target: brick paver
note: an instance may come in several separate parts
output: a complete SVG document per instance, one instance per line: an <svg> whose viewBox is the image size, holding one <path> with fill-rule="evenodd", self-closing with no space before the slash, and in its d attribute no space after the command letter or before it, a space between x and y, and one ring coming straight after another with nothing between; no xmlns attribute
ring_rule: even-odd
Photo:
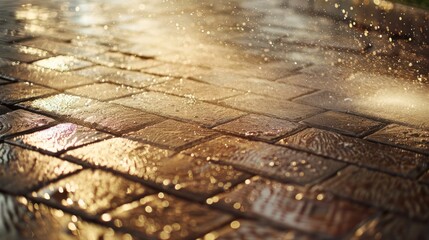
<svg viewBox="0 0 429 240"><path fill-rule="evenodd" d="M354 1L245 0L217 1L213 0L163 1L136 0L103 2L35 0L30 3L22 0L0 0L0 239L72 240L121 239L196 239L203 240L226 239L428 239L429 201L429 94L427 40L418 39L426 29L409 25L417 9L395 15L396 3L381 0L376 13L369 11L376 2L352 8ZM362 14L376 18L380 16L419 31L415 34L405 35L371 20L372 25L349 19ZM427 16L413 21L427 21Z"/></svg>

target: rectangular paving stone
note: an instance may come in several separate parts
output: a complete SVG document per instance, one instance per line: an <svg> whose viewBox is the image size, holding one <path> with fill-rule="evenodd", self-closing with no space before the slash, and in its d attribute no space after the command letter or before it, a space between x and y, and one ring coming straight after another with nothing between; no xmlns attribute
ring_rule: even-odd
<svg viewBox="0 0 429 240"><path fill-rule="evenodd" d="M279 142L280 144L307 151L320 155L363 166L364 166L391 173L405 176L414 177L418 176L427 168L429 158L419 154L392 147L342 135L327 131L310 128L302 131L292 136L283 139Z"/></svg>
<svg viewBox="0 0 429 240"><path fill-rule="evenodd" d="M96 82L98 80L94 78L85 77L67 72L60 72L32 65L22 64L0 68L0 74L6 76L7 78L19 80L26 81L50 87L51 88L61 90L81 85L84 85Z"/></svg>
<svg viewBox="0 0 429 240"><path fill-rule="evenodd" d="M95 66L75 71L76 74L90 78L96 78L96 79L104 82L108 82L120 84L138 88L141 88L171 80L171 77L161 77L143 73L139 72L123 70L101 66Z"/></svg>
<svg viewBox="0 0 429 240"><path fill-rule="evenodd" d="M87 57L87 60L104 66L113 67L130 70L140 70L151 67L156 66L161 64L161 62L151 59L144 59L139 57L128 55L123 54L118 52L108 52L101 54Z"/></svg>
<svg viewBox="0 0 429 240"><path fill-rule="evenodd" d="M33 85L32 83L24 82L20 82L18 83L14 83L5 85L1 87L0 96L0 102L7 104L12 104L35 98L44 96L57 93L57 91L53 89L48 88L37 85Z"/></svg>
<svg viewBox="0 0 429 240"><path fill-rule="evenodd" d="M148 163L162 159L171 156L174 152L162 149L123 138L113 138L103 141L88 145L84 147L69 151L62 155L65 157L81 163L98 167L112 169L119 172L139 177L143 177L146 173L146 167Z"/></svg>
<svg viewBox="0 0 429 240"><path fill-rule="evenodd" d="M203 100L212 101L233 96L240 94L237 90L224 88L190 80L184 79L174 79L176 80L171 80L164 83L152 86L149 87L149 90L164 92L175 95L191 98L195 98L199 100Z"/></svg>
<svg viewBox="0 0 429 240"><path fill-rule="evenodd" d="M314 90L307 88L284 84L257 78L254 78L230 72L217 70L214 70L205 74L201 74L198 79L213 85L231 88L241 91L280 99L284 100L292 98L312 92Z"/></svg>
<svg viewBox="0 0 429 240"><path fill-rule="evenodd" d="M112 102L143 110L149 112L161 115L195 122L209 127L214 126L238 117L245 114L243 112L195 100L183 98L180 97L153 92L146 92L128 97L119 99Z"/></svg>
<svg viewBox="0 0 429 240"><path fill-rule="evenodd" d="M84 221L75 215L67 214L60 210L49 207L43 204L33 202L23 197L17 197L4 194L0 194L0 201L3 207L4 211L0 216L0 221L8 224L0 232L0 239L17 240L27 239L42 240L75 239L104 239L108 240L119 239L134 239L128 234L124 234L117 232L112 229Z"/></svg>
<svg viewBox="0 0 429 240"><path fill-rule="evenodd" d="M88 169L51 184L37 191L32 193L32 196L41 199L43 199L55 205L74 209L92 217L95 215L100 215L104 212L147 195L155 192L139 183L133 182L124 178L111 173L99 170L94 170Z"/></svg>
<svg viewBox="0 0 429 240"><path fill-rule="evenodd" d="M358 136L362 136L382 126L382 123L368 119L366 118L339 112L328 111L311 117L302 121L312 126L323 128L336 131L347 135Z"/></svg>
<svg viewBox="0 0 429 240"><path fill-rule="evenodd" d="M97 83L95 84L87 85L74 88L65 91L72 94L104 101L122 97L129 95L138 93L142 91L138 89L130 87L118 85L110 83Z"/></svg>
<svg viewBox="0 0 429 240"><path fill-rule="evenodd" d="M59 94L47 98L39 99L34 101L22 103L21 106L37 111L63 118L68 121L74 120L91 125L98 129L106 130L118 133L123 133L163 120L160 117L134 109L111 103L105 103L82 97L64 94Z"/></svg>
<svg viewBox="0 0 429 240"><path fill-rule="evenodd" d="M55 122L55 120L51 118L23 110L17 110L8 112L0 116L0 139L16 134L24 132L29 130L36 129L41 127L46 126Z"/></svg>
<svg viewBox="0 0 429 240"><path fill-rule="evenodd" d="M50 153L57 153L66 150L84 145L111 137L111 135L104 133L88 128L84 127L71 123L62 123L52 127L36 132L24 135L22 135L6 140L9 142L14 143L27 148L32 148L39 150L46 151Z"/></svg>
<svg viewBox="0 0 429 240"><path fill-rule="evenodd" d="M53 55L43 50L30 47L16 45L12 46L8 45L9 46L1 45L0 46L0 57L8 59L13 61L26 62L31 62L46 58L52 57Z"/></svg>
<svg viewBox="0 0 429 240"><path fill-rule="evenodd" d="M338 173L336 177L329 180L322 185L322 188L339 196L350 198L368 204L384 209L406 215L410 217L427 221L429 218L429 209L429 186L424 185L411 180L398 177L394 177L383 173L367 170L353 166L349 166Z"/></svg>
<svg viewBox="0 0 429 240"><path fill-rule="evenodd" d="M270 226L260 222L241 219L232 221L229 225L216 230L206 234L202 239L230 240L238 240L259 239L274 240L283 239L281 240L292 239L301 240L320 239L324 239L310 235L300 232L292 230L280 230L270 227Z"/></svg>
<svg viewBox="0 0 429 240"><path fill-rule="evenodd" d="M185 123L173 120L166 120L162 122L148 127L143 129L125 134L124 136L138 141L142 141L151 143L165 148L169 148L173 150L177 149L194 142L211 136L216 133L214 131L207 129L201 127L196 125Z"/></svg>
<svg viewBox="0 0 429 240"><path fill-rule="evenodd" d="M37 152L2 143L0 146L0 190L16 194L23 194L35 188L43 185L59 177L64 176L82 168L79 166L60 159L41 154Z"/></svg>
<svg viewBox="0 0 429 240"><path fill-rule="evenodd" d="M231 218L229 215L213 210L207 208L201 205L172 197L162 193L156 195L151 195L134 202L122 206L105 216L106 219L112 218L114 223L126 229L140 233L143 239L193 239L207 232L228 222Z"/></svg>
<svg viewBox="0 0 429 240"><path fill-rule="evenodd" d="M420 129L413 128L396 124L391 124L365 138L374 141L388 144L396 146L429 155L429 131Z"/></svg>
<svg viewBox="0 0 429 240"><path fill-rule="evenodd" d="M302 187L282 184L255 177L247 183L239 185L231 191L214 197L208 200L250 217L255 216L285 227L292 227L304 231L317 233L329 237L341 237L348 233L374 213L372 209L333 197L329 194L322 192L314 192Z"/></svg>
<svg viewBox="0 0 429 240"><path fill-rule="evenodd" d="M262 64L245 64L241 63L239 68L233 70L233 72L244 75L263 79L272 80L278 79L286 76L291 74L298 69L303 67L308 64L302 62L292 61L285 59L281 61Z"/></svg>
<svg viewBox="0 0 429 240"><path fill-rule="evenodd" d="M411 220L391 214L384 214L371 220L364 224L363 226L359 227L349 239L355 240L364 239L378 239L382 240L393 239L429 239L429 229L425 223Z"/></svg>
<svg viewBox="0 0 429 240"><path fill-rule="evenodd" d="M56 41L50 39L44 38L35 38L37 39L32 39L24 42L20 42L20 44L32 47L46 50L55 54L67 55L83 57L88 56L96 55L107 51L107 48L103 48L99 46L98 47L78 46L68 43Z"/></svg>
<svg viewBox="0 0 429 240"><path fill-rule="evenodd" d="M252 94L246 94L226 99L221 102L231 107L246 111L275 117L283 119L292 120L299 120L316 114L321 112L322 110L317 108L305 105L299 104L285 100L276 99Z"/></svg>
<svg viewBox="0 0 429 240"><path fill-rule="evenodd" d="M252 138L259 140L272 140L288 133L294 132L302 127L300 124L295 123L285 120L268 117L260 115L250 114L227 123L221 125L214 128L215 129L231 133L240 135L245 137Z"/></svg>
<svg viewBox="0 0 429 240"><path fill-rule="evenodd" d="M145 74L146 73L158 75L181 78L190 78L188 77L196 78L201 74L206 72L210 70L209 68L197 66L188 65L184 64L178 64L166 63L153 67L145 69L144 70Z"/></svg>
<svg viewBox="0 0 429 240"><path fill-rule="evenodd" d="M7 66L12 64L12 61L10 61L6 59L0 57L0 67Z"/></svg>
<svg viewBox="0 0 429 240"><path fill-rule="evenodd" d="M68 71L75 70L91 66L94 64L87 61L81 60L71 56L66 56L60 55L62 56L58 56L45 59L34 62L35 65L46 68L62 72Z"/></svg>
<svg viewBox="0 0 429 240"><path fill-rule="evenodd" d="M286 182L292 182L302 184L306 184L321 180L333 174L345 165L342 163L302 152L295 151L290 149L261 142L251 141L233 137L226 136L222 136L212 140L183 151L184 154L219 162L223 164L230 165L249 172L280 180Z"/></svg>

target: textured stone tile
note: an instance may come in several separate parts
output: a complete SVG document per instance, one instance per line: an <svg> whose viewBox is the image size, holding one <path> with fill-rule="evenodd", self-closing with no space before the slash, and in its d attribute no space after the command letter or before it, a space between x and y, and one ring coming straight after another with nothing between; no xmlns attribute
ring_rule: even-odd
<svg viewBox="0 0 429 240"><path fill-rule="evenodd" d="M329 180L322 185L322 188L335 194L340 196L349 198L384 209L395 212L401 213L410 217L426 220L429 219L429 205L427 204L429 200L429 187L411 180L395 177L382 173L364 169L353 166L350 166L339 172L336 177Z"/></svg>
<svg viewBox="0 0 429 240"><path fill-rule="evenodd" d="M110 137L111 135L96 131L92 129L84 127L71 123L62 123L47 129L25 135L21 135L11 139L8 139L8 142L12 142L28 148L33 148L44 151L55 153L77 147L100 140Z"/></svg>
<svg viewBox="0 0 429 240"><path fill-rule="evenodd" d="M40 86L25 82L20 82L18 83L9 84L1 87L0 96L0 101L7 104L11 104L47 95L56 93L57 91L52 89Z"/></svg>
<svg viewBox="0 0 429 240"><path fill-rule="evenodd" d="M381 126L382 123L378 122L365 118L348 114L336 112L329 111L311 117L302 121L313 126L330 129L345 134L355 136L360 136L365 135L369 132Z"/></svg>
<svg viewBox="0 0 429 240"><path fill-rule="evenodd" d="M16 45L14 46L8 46L0 45L0 57L8 59L14 61L27 62L31 62L50 57L54 56L43 50L30 47Z"/></svg>
<svg viewBox="0 0 429 240"><path fill-rule="evenodd" d="M145 92L133 96L116 100L113 102L119 104L140 109L144 111L155 113L161 115L182 119L202 124L208 126L214 126L238 117L244 114L243 112L195 100L153 92Z"/></svg>
<svg viewBox="0 0 429 240"><path fill-rule="evenodd" d="M0 67L7 66L12 64L12 61L10 61L6 59L0 57Z"/></svg>
<svg viewBox="0 0 429 240"><path fill-rule="evenodd" d="M151 85L161 83L172 79L168 77L161 77L147 74L140 72L136 72L132 71L122 70L100 66L95 66L93 67L87 68L73 72L76 74L90 78L95 78L101 81L106 82L110 82L130 86L138 88L146 87Z"/></svg>
<svg viewBox="0 0 429 240"><path fill-rule="evenodd" d="M215 132L192 124L184 123L173 120L167 120L162 122L145 128L137 131L126 134L125 136L132 139L137 140L153 143L160 146L172 149L176 149L201 139L203 139L213 135Z"/></svg>
<svg viewBox="0 0 429 240"><path fill-rule="evenodd" d="M428 158L422 155L396 148L374 143L359 139L345 136L336 133L310 128L282 140L278 143L288 146L312 152L313 153L340 160L355 164L377 169L383 171L401 175L414 177L419 175L427 168L428 162Z"/></svg>
<svg viewBox="0 0 429 240"><path fill-rule="evenodd" d="M163 64L155 67L149 68L144 70L144 72L151 74L173 77L182 78L187 78L189 77L196 78L201 74L206 72L210 69L208 68L207 68L196 66L181 64L177 64L165 63Z"/></svg>
<svg viewBox="0 0 429 240"><path fill-rule="evenodd" d="M207 201L220 204L233 210L238 211L248 216L256 216L286 227L291 227L305 231L318 233L327 236L338 237L343 236L360 223L369 217L374 211L369 208L338 199L326 193L320 192L314 192L307 189L296 186L277 183L255 177L247 183L239 185L231 191L214 197Z"/></svg>
<svg viewBox="0 0 429 240"><path fill-rule="evenodd" d="M286 100L282 100L250 94L234 97L221 101L227 105L242 110L271 116L284 119L293 120L297 120L302 119L321 112L321 109L305 105L294 103Z"/></svg>
<svg viewBox="0 0 429 240"><path fill-rule="evenodd" d="M161 62L155 60L149 59L144 59L139 57L127 55L121 53L115 52L109 52L98 55L90 56L87 59L92 62L102 65L110 67L115 67L130 70L141 70L147 68L156 66L161 64Z"/></svg>
<svg viewBox="0 0 429 240"><path fill-rule="evenodd" d="M92 63L85 61L69 56L58 56L56 57L49 58L41 60L40 60L34 63L34 64L38 66L55 70L63 72L65 71L69 71L78 69L91 66L93 65Z"/></svg>
<svg viewBox="0 0 429 240"><path fill-rule="evenodd" d="M0 139L11 135L21 133L33 129L45 126L49 124L52 124L55 120L51 118L41 115L36 114L23 110L17 110L0 115Z"/></svg>
<svg viewBox="0 0 429 240"><path fill-rule="evenodd" d="M284 120L259 115L249 114L251 115L244 116L238 119L222 125L216 127L215 129L221 130L227 132L261 140L272 140L286 134L297 130L303 126L296 123L291 122Z"/></svg>
<svg viewBox="0 0 429 240"><path fill-rule="evenodd" d="M158 91L186 97L191 98L195 98L199 100L208 100L206 101L214 100L230 97L241 93L236 91L236 90L224 88L207 84L185 79L178 79L174 80L171 80L167 82L149 87L150 90Z"/></svg>
<svg viewBox="0 0 429 240"><path fill-rule="evenodd" d="M106 219L111 217L115 219L114 223L128 229L138 232L146 238L163 239L192 239L226 223L230 220L230 216L220 212L209 209L200 205L159 193L158 195L151 195L132 203L121 206L109 215L104 215Z"/></svg>
<svg viewBox="0 0 429 240"><path fill-rule="evenodd" d="M295 99L297 102L323 108L341 112L348 112L377 118L381 118L410 125L417 126L423 128L429 128L429 123L427 120L429 116L429 109L425 106L429 98L426 89L421 89L406 91L401 87L394 88L387 86L383 86L374 93L374 78L367 87L359 86L350 89L364 89L366 90L354 91L351 90L345 93L339 90L334 92L330 91L322 91ZM396 82L400 80L391 79L392 81ZM406 89L411 86L405 86Z"/></svg>
<svg viewBox="0 0 429 240"><path fill-rule="evenodd" d="M258 65L250 64L240 64L238 69L234 69L233 72L238 74L264 79L273 80L281 78L291 74L296 70L305 66L307 64L299 62L292 61L286 60L281 61L263 64L256 64Z"/></svg>
<svg viewBox="0 0 429 240"><path fill-rule="evenodd" d="M257 174L287 182L293 182L303 184L310 183L328 177L344 166L345 164L320 157L278 146L268 144L260 142L250 141L234 137L222 136L210 141L206 142L184 151L184 153L193 156L199 157L229 165Z"/></svg>
<svg viewBox="0 0 429 240"><path fill-rule="evenodd" d="M32 47L46 50L52 52L56 54L76 56L82 57L96 55L105 52L106 50L105 48L97 47L78 46L68 43L55 41L48 39L39 38L26 41L22 42L19 44Z"/></svg>
<svg viewBox="0 0 429 240"><path fill-rule="evenodd" d="M138 110L129 108L116 104L99 102L99 101L81 97L64 94L59 94L51 97L35 100L36 101L22 103L22 106L38 111L64 118L67 120L72 120L79 121L83 123L90 124L96 128L101 129L106 129L118 133L126 132L136 128L142 127L161 120L161 118Z"/></svg>
<svg viewBox="0 0 429 240"><path fill-rule="evenodd" d="M87 85L74 88L65 91L72 94L104 101L121 97L137 93L143 91L141 90L130 87L124 86L108 83L97 83L95 84Z"/></svg>
<svg viewBox="0 0 429 240"><path fill-rule="evenodd" d="M97 167L108 168L131 175L139 177L145 176L146 172L146 166L149 162L153 162L170 156L174 153L172 151L160 149L149 145L122 138L114 138L108 140L88 145L87 146L66 152L63 156L67 158Z"/></svg>
<svg viewBox="0 0 429 240"><path fill-rule="evenodd" d="M299 96L314 91L311 89L305 88L261 79L246 76L224 71L218 71L214 70L206 74L201 74L198 79L205 82L215 85L234 89L245 92L257 94L280 99L284 100Z"/></svg>
<svg viewBox="0 0 429 240"><path fill-rule="evenodd" d="M60 72L32 65L22 64L11 66L0 68L0 73L8 78L21 80L30 82L46 86L52 88L61 90L77 86L82 85L88 84L96 82L95 78L84 77L74 74L67 72Z"/></svg>
<svg viewBox="0 0 429 240"><path fill-rule="evenodd" d="M46 200L51 203L82 211L91 216L100 214L110 209L113 209L121 205L137 199L140 197L153 193L152 190L138 183L133 182L124 178L105 171L88 169L49 185L33 193L33 197L41 198Z"/></svg>
<svg viewBox="0 0 429 240"><path fill-rule="evenodd" d="M400 217L390 214L386 214L378 217L369 221L365 224L357 229L354 234L349 238L353 240L364 239L378 239L383 240L392 239L396 240L405 239L420 239L425 240L429 239L429 229L425 223L414 221L404 218Z"/></svg>
<svg viewBox="0 0 429 240"><path fill-rule="evenodd" d="M247 240L251 239L254 240L258 239L275 240L281 239L284 240L293 239L298 240L302 240L319 239L319 238L301 233L291 230L285 230L281 231L273 228L261 222L252 221L246 220L236 220L231 222L228 226L222 228L211 232L205 235L202 239L207 240L207 239L222 240Z"/></svg>
<svg viewBox="0 0 429 240"><path fill-rule="evenodd" d="M0 189L3 191L10 192L16 194L22 194L57 178L73 172L81 168L80 166L70 163L66 161L45 155L43 155L37 152L6 144L0 144Z"/></svg>
<svg viewBox="0 0 429 240"><path fill-rule="evenodd" d="M133 240L132 236L128 234L123 234L116 232L112 229L84 221L78 217L67 214L62 211L45 206L47 205L32 202L25 198L21 197L13 197L8 195L0 194L0 204L3 210L0 215L0 222L4 223L0 232L0 239L17 240L27 239L42 240L56 240L60 239L69 240L94 240L98 239L113 240L121 239L124 240Z"/></svg>
<svg viewBox="0 0 429 240"><path fill-rule="evenodd" d="M429 154L429 131L399 125L395 124L391 124L365 138L367 139L379 142L393 145L426 154Z"/></svg>

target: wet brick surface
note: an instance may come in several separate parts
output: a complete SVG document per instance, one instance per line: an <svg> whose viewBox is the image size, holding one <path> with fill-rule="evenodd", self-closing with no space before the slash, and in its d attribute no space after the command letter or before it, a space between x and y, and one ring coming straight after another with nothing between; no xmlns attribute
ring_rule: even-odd
<svg viewBox="0 0 429 240"><path fill-rule="evenodd" d="M418 36L426 30L409 22L409 17L427 15L427 10L411 10L395 16L398 4L382 1L376 13L367 11L373 4L356 6L352 1L245 0L217 1L213 0L163 1L134 0L101 2L91 1L13 0L0 0L0 239L68 240L159 239L213 240L218 239L408 239L413 240L428 239L429 201L429 107L429 76L427 46ZM361 15L388 18L406 28L423 30L410 35L398 34L375 21L370 27L350 19Z"/></svg>

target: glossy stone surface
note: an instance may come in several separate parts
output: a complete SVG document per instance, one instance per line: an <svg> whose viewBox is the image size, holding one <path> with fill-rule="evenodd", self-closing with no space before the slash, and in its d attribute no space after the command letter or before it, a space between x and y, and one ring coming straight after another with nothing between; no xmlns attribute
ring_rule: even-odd
<svg viewBox="0 0 429 240"><path fill-rule="evenodd" d="M223 88L195 81L182 79L176 80L171 80L161 84L156 85L149 87L150 90L169 93L170 94L201 100L213 101L237 95L241 93L233 89Z"/></svg>
<svg viewBox="0 0 429 240"><path fill-rule="evenodd" d="M382 123L378 122L365 118L348 114L336 112L329 111L311 117L302 121L312 126L323 128L336 131L347 135L358 136L366 135L369 132L373 130L382 126Z"/></svg>
<svg viewBox="0 0 429 240"><path fill-rule="evenodd" d="M43 188L32 194L35 197L44 199L51 203L64 206L68 208L78 209L86 214L93 215L98 215L110 209L113 209L121 205L137 199L140 197L153 193L151 189L145 187L141 184L133 182L124 178L105 171L88 169L51 184Z"/></svg>
<svg viewBox="0 0 429 240"><path fill-rule="evenodd" d="M429 200L429 186L423 185L411 180L395 177L385 174L351 166L337 173L337 177L331 179L323 184L323 188L340 196L349 198L395 212L397 212L415 218L425 220L429 219L429 207L427 203Z"/></svg>
<svg viewBox="0 0 429 240"><path fill-rule="evenodd" d="M96 83L98 84L87 85L67 90L66 92L72 94L104 101L118 98L137 93L143 91L141 90L130 87L123 86L109 83Z"/></svg>
<svg viewBox="0 0 429 240"><path fill-rule="evenodd" d="M285 120L278 119L264 116L260 115L251 114L242 117L238 119L219 126L215 127L215 129L239 135L246 137L254 138L260 140L272 140L281 136L295 131L301 128L301 125Z"/></svg>
<svg viewBox="0 0 429 240"><path fill-rule="evenodd" d="M37 152L6 144L0 144L0 190L16 194L23 194L33 189L57 178L71 173L82 168L79 166L60 159L41 154Z"/></svg>
<svg viewBox="0 0 429 240"><path fill-rule="evenodd" d="M95 82L97 80L94 78L88 78L66 72L60 72L32 65L20 64L12 66L0 68L0 73L10 78L17 79L38 84L46 86L55 89L63 90L69 88L76 86L88 84Z"/></svg>
<svg viewBox="0 0 429 240"><path fill-rule="evenodd" d="M56 91L52 89L40 86L25 82L18 83L14 83L5 85L1 87L0 96L0 102L8 104L11 104L39 97L56 93Z"/></svg>
<svg viewBox="0 0 429 240"><path fill-rule="evenodd" d="M231 240L245 240L252 239L250 240L262 239L273 240L280 239L284 240L293 239L300 240L319 239L314 236L311 236L291 230L285 230L281 231L264 225L262 222L258 222L246 220L239 220L241 219L233 221L227 226L206 234L202 239Z"/></svg>
<svg viewBox="0 0 429 240"><path fill-rule="evenodd" d="M79 56L89 56L99 54L106 51L106 50L100 47L97 48L93 47L92 48L84 46L76 46L62 42L51 40L53 39L41 38L37 38L19 43L23 45L32 47L46 50L52 52L56 54L66 55Z"/></svg>
<svg viewBox="0 0 429 240"><path fill-rule="evenodd" d="M242 95L221 101L228 106L242 110L261 114L279 118L289 120L299 120L316 114L322 111L317 108L312 107L291 102L284 99L280 100L251 94Z"/></svg>
<svg viewBox="0 0 429 240"><path fill-rule="evenodd" d="M238 117L244 114L243 112L215 105L191 99L178 97L154 92L146 92L129 97L120 99L119 99L112 102L130 107L133 107L141 110L166 116L194 122L208 126L213 126Z"/></svg>
<svg viewBox="0 0 429 240"><path fill-rule="evenodd" d="M313 182L328 177L344 166L344 164L335 161L282 147L271 145L265 143L250 141L238 138L224 136L201 144L190 149L184 151L184 153L189 155L203 158L213 161L218 161L223 164L231 165L249 172L284 181L304 184Z"/></svg>
<svg viewBox="0 0 429 240"><path fill-rule="evenodd" d="M248 183L239 185L234 190L212 198L209 200L228 207L232 210L241 212L249 216L257 216L287 227L291 226L301 230L315 232L327 236L338 237L343 236L348 232L352 230L355 225L367 219L374 211L366 207L360 206L347 201L341 200L322 192L313 192L307 189L296 186L277 183L262 179L257 177Z"/></svg>
<svg viewBox="0 0 429 240"><path fill-rule="evenodd" d="M188 145L196 141L212 136L215 132L208 129L203 128L196 125L185 123L173 120L167 120L162 122L145 128L137 131L123 135L131 139L147 142L161 146L166 148L175 149Z"/></svg>
<svg viewBox="0 0 429 240"><path fill-rule="evenodd" d="M160 239L190 239L200 235L212 229L220 226L230 220L230 216L226 214L206 208L201 205L196 204L183 200L178 199L162 193L158 193L160 194L148 196L132 203L124 205L109 214L111 218L116 219L114 223L127 229L131 229L138 232L144 236Z"/></svg>
<svg viewBox="0 0 429 240"><path fill-rule="evenodd" d="M134 141L122 138L113 138L111 139L96 143L80 148L66 152L63 156L83 163L98 167L107 168L135 176L142 177L146 174L146 165L150 162L156 161L172 155L172 151L161 149Z"/></svg>
<svg viewBox="0 0 429 240"><path fill-rule="evenodd" d="M53 56L49 53L40 49L33 48L29 47L16 45L14 46L6 46L0 45L0 57L1 57L14 61L27 62L31 62L46 58Z"/></svg>
<svg viewBox="0 0 429 240"><path fill-rule="evenodd" d="M99 240L97 239L114 240L118 239L125 240L133 240L132 236L128 234L123 234L116 232L112 229L84 221L78 217L64 213L63 211L52 208L45 205L32 202L25 198L21 197L15 197L3 194L0 194L0 205L4 208L0 215L0 222L4 223L0 229L0 239L17 240L27 239L42 240L55 240L59 239L70 240Z"/></svg>
<svg viewBox="0 0 429 240"><path fill-rule="evenodd" d="M406 239L420 239L425 240L429 239L429 229L425 223L421 222L413 221L405 218L390 214L386 214L371 220L362 226L357 229L350 239L356 240L361 239L382 239L380 240L389 239L395 240Z"/></svg>
<svg viewBox="0 0 429 240"><path fill-rule="evenodd" d="M40 60L34 63L34 64L38 66L55 70L63 72L65 71L69 71L78 69L86 67L93 65L92 63L69 56L59 56L55 57L49 58L42 60Z"/></svg>
<svg viewBox="0 0 429 240"><path fill-rule="evenodd" d="M374 143L356 138L349 137L331 132L311 128L302 131L294 135L281 140L280 144L308 151L317 154L347 162L401 175L408 176L416 176L426 169L429 159L425 156L419 154L396 148Z"/></svg>
<svg viewBox="0 0 429 240"><path fill-rule="evenodd" d="M108 129L109 131L121 133L156 122L161 120L161 118L138 110L125 107L120 105L108 103L104 103L94 100L82 97L65 94L59 94L51 97L36 100L29 102L22 103L23 106L34 110L64 118L82 122L83 123L90 124L100 129Z"/></svg>
<svg viewBox="0 0 429 240"><path fill-rule="evenodd" d="M160 62L149 59L150 60L140 58L135 56L126 55L121 53L114 53L111 52L100 55L88 56L88 60L98 64L104 65L109 67L113 67L125 69L130 70L140 70L151 67L156 66L161 64Z"/></svg>
<svg viewBox="0 0 429 240"><path fill-rule="evenodd" d="M39 131L34 133L23 135L18 136L7 141L29 148L34 148L38 150L47 151L53 153L59 152L84 145L110 137L111 135L97 131L71 123L62 123L47 129Z"/></svg>
<svg viewBox="0 0 429 240"><path fill-rule="evenodd" d="M0 139L15 134L23 132L51 124L56 120L42 115L35 114L24 110L17 110L0 115Z"/></svg>
<svg viewBox="0 0 429 240"><path fill-rule="evenodd" d="M365 138L370 140L388 144L396 146L429 155L429 131L399 125L395 124L391 124Z"/></svg>

